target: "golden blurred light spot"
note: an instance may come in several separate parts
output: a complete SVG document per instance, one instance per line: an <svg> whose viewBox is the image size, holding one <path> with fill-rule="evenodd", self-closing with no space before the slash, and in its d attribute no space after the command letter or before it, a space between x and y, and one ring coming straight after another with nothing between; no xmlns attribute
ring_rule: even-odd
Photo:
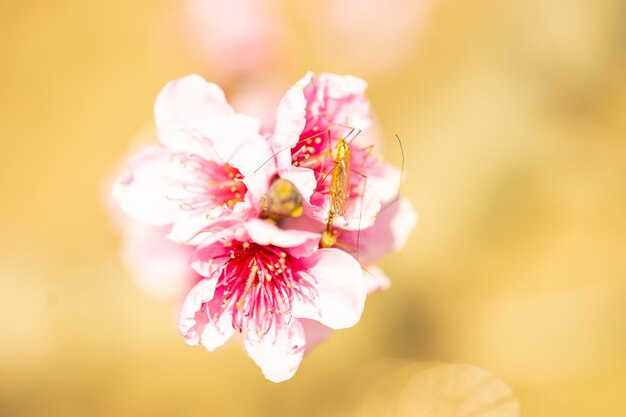
<svg viewBox="0 0 626 417"><path fill-rule="evenodd" d="M443 364L418 373L408 382L397 397L391 416L396 417L462 417L466 416L479 417L518 417L520 413L520 405L509 386L483 369L464 364Z"/></svg>

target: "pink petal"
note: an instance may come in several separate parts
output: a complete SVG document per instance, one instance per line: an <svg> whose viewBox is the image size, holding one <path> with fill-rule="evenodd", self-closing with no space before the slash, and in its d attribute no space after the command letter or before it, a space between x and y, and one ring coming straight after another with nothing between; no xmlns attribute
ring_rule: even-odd
<svg viewBox="0 0 626 417"><path fill-rule="evenodd" d="M191 267L200 275L208 278L212 277L217 271L221 269L228 258L217 258L227 253L222 244L213 244L207 246L198 248L191 256Z"/></svg>
<svg viewBox="0 0 626 417"><path fill-rule="evenodd" d="M242 181L247 188L246 197L253 207L259 209L258 205L261 198L268 190L270 182L277 172L276 165L271 152L269 145L265 139L257 135L257 140L251 141L243 144L238 148L229 161L232 165L238 169L244 177ZM255 137L249 133L248 138Z"/></svg>
<svg viewBox="0 0 626 417"><path fill-rule="evenodd" d="M310 200L317 187L317 183L314 171L308 168L294 167L291 164L291 158L286 163L286 165L282 163L280 159L278 160L279 166L280 177L290 181L294 184L302 196L303 200L307 202ZM290 157L289 150L285 153Z"/></svg>
<svg viewBox="0 0 626 417"><path fill-rule="evenodd" d="M392 283L381 268L375 265L371 265L364 269L364 274L366 286L368 294L380 291L389 289Z"/></svg>
<svg viewBox="0 0 626 417"><path fill-rule="evenodd" d="M173 226L171 231L168 235L168 238L173 241L191 245L198 245L203 241L208 233L213 233L228 225L234 221L235 217L231 211L221 206L216 206L205 210L194 212L184 217L179 218ZM235 207L240 204L245 203L237 203Z"/></svg>
<svg viewBox="0 0 626 417"><path fill-rule="evenodd" d="M223 127L224 121L235 113L227 103L223 91L215 84L207 82L199 75L192 74L188 76L169 82L158 95L154 109L156 126L159 138L164 145L173 150L186 152L190 150L185 145L190 133L195 132L201 136L214 137Z"/></svg>
<svg viewBox="0 0 626 417"><path fill-rule="evenodd" d="M331 115L334 122L342 124L359 129L364 130L371 126L370 109L369 102L364 95L367 84L364 80L358 78L350 75L339 75L327 73L323 73L316 79L315 94L316 99L324 104L327 112Z"/></svg>
<svg viewBox="0 0 626 417"><path fill-rule="evenodd" d="M310 352L315 346L329 338L332 333L332 329L324 325L319 322L314 320L306 319L301 318L297 320L302 324L305 334L306 342L306 353Z"/></svg>
<svg viewBox="0 0 626 417"><path fill-rule="evenodd" d="M179 314L178 327L186 342L191 345L199 344L200 339L200 335L208 320L207 316L202 310L203 304L211 300L214 296L217 280L213 279L203 279L191 289L184 301Z"/></svg>
<svg viewBox="0 0 626 417"><path fill-rule="evenodd" d="M316 281L315 286L317 293L313 303L300 300L294 302L292 313L294 317L313 319L333 329L347 328L356 324L359 320L363 311L366 295L365 281L360 265L352 256L338 249L319 249L313 256L302 260Z"/></svg>
<svg viewBox="0 0 626 417"><path fill-rule="evenodd" d="M293 318L288 324L284 323L275 322L272 326L267 334L259 336L252 331L248 332L245 339L245 347L249 355L261 369L265 377L269 380L276 383L284 381L291 378L297 370L303 357L306 340L303 327L299 320Z"/></svg>
<svg viewBox="0 0 626 417"><path fill-rule="evenodd" d="M202 312L204 324L201 328L200 342L208 351L213 351L221 346L236 332L232 325L232 315L230 310L225 310L222 308L223 296L220 291L216 291L213 299L206 303L206 310ZM208 318L207 312L213 316L213 319Z"/></svg>
<svg viewBox="0 0 626 417"><path fill-rule="evenodd" d="M376 216L380 212L381 208L380 198L373 188L368 185L365 189L364 194L360 196L351 197L349 204L344 215L335 217L335 226L348 230L361 230L366 229L372 226L376 220Z"/></svg>
<svg viewBox="0 0 626 417"><path fill-rule="evenodd" d="M368 184L364 191L362 196L351 196L346 211L343 215L335 215L333 223L335 227L350 230L360 230L368 228L374 224L377 215L381 209L380 199L375 189ZM306 213L323 224L327 224L330 208L330 197L319 192L314 194L311 200L311 204L305 207Z"/></svg>
<svg viewBox="0 0 626 417"><path fill-rule="evenodd" d="M167 198L169 187L168 175L171 170L170 160L172 155L170 151L159 147L150 147L141 151L130 159L128 163L128 175L117 180L113 187L113 196L122 209L132 220L157 226L161 226L173 223L179 213L179 206L177 202Z"/></svg>
<svg viewBox="0 0 626 417"><path fill-rule="evenodd" d="M306 100L304 94L304 89L312 80L313 75L310 71L300 80L290 88L282 99L278 107L276 123L273 140L274 147L274 151L277 152L286 147L290 148L298 141L306 122L305 118L306 116ZM284 151L288 154L290 152Z"/></svg>
<svg viewBox="0 0 626 417"><path fill-rule="evenodd" d="M268 160L272 156L272 152L268 144L260 133L260 121L254 118L240 114L235 114L222 120L222 125L220 129L216 129L212 134L207 136L213 148L220 158L224 163L228 162L240 170L244 177L252 174ZM270 163L269 168L273 167Z"/></svg>
<svg viewBox="0 0 626 417"><path fill-rule="evenodd" d="M363 96L367 87L367 82L357 77L349 75L339 75L332 73L323 73L318 76L320 83L324 84L327 88L325 94L332 98L339 99L343 99L352 96Z"/></svg>
<svg viewBox="0 0 626 417"><path fill-rule="evenodd" d="M400 170L395 167L380 160L372 162L365 173L367 176L367 184L372 187L372 188L378 197L380 202L384 205L397 197L400 185Z"/></svg>
<svg viewBox="0 0 626 417"><path fill-rule="evenodd" d="M411 232L417 223L418 217L409 200L402 198L381 210L373 226L358 233L354 232L345 233L341 235L340 239L346 246L357 249L357 237L359 245L359 261L366 264L372 263L381 256L387 253L396 251L404 246Z"/></svg>
<svg viewBox="0 0 626 417"><path fill-rule="evenodd" d="M290 230L280 229L270 222L258 219L252 219L244 224L245 229L251 241L263 245L272 245L284 248L293 248L304 245L308 247L316 248L320 238L320 234L296 230Z"/></svg>

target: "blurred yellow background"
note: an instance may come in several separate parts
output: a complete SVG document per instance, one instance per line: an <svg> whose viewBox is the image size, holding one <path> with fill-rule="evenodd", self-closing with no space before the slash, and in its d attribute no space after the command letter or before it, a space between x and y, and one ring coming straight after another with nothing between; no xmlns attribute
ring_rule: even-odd
<svg viewBox="0 0 626 417"><path fill-rule="evenodd" d="M403 59L395 68L372 71L314 43L321 31L301 17L318 9L286 6L288 28L283 34L287 51L272 70L284 77L283 90L308 70L348 73L368 78L368 97L386 141L386 159L401 163L393 134L402 136L406 155L404 194L413 201L421 219L406 248L381 262L394 284L390 290L370 297L362 321L354 328L337 333L307 357L293 380L277 385L265 381L259 370L236 343L212 353L186 346L175 327L175 303L150 299L135 287L119 258L120 238L105 210L106 178L127 152L132 137L150 120L155 96L166 81L195 71L221 83L229 95L237 82L213 72L188 46L180 2L168 1L63 1L3 2L0 6L1 81L0 226L0 416L379 416L391 399L384 392L399 392L407 379L392 377L413 362L436 361L473 364L498 377L512 388L526 417L626 416L626 3L619 0L532 0L526 1L440 0L423 11ZM384 379L388 391L374 389Z"/></svg>

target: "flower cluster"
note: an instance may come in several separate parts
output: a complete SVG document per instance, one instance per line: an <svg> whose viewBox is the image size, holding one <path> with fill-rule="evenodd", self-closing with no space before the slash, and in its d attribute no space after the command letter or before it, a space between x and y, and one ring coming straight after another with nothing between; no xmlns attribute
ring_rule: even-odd
<svg viewBox="0 0 626 417"><path fill-rule="evenodd" d="M115 182L112 195L134 226L131 230L148 231L148 238L137 239L137 233L129 234L131 252L142 263L155 265L151 270L161 278L158 269L174 270L166 259L171 258L189 265L187 276L181 282L187 293L180 311L178 326L187 344L201 344L211 351L221 346L236 333L242 336L246 350L270 381L279 382L293 377L305 352L330 334L330 329L350 328L360 320L367 293L388 286L387 277L373 264L379 256L402 247L417 218L409 202L397 196L401 172L376 157L366 134L358 136L371 125L369 105L364 96L365 82L355 77L309 73L286 92L277 109L274 131L265 133L257 119L235 112L219 87L194 74L168 83L159 94L154 108L156 129L160 144L146 148L130 158L127 172Z"/></svg>

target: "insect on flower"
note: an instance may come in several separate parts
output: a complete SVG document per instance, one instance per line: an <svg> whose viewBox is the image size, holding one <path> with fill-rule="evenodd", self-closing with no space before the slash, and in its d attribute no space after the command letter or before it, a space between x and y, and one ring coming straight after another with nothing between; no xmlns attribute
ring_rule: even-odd
<svg viewBox="0 0 626 417"><path fill-rule="evenodd" d="M343 223L338 225L339 229L346 229L346 219L353 224L347 230L359 230L369 225L363 225L364 201L368 199L367 193L368 175L359 171L371 172L376 176L380 162L372 156L373 145L362 147L353 144L362 130L352 127L338 124L322 117L320 123L327 128L320 130L316 125L308 129L307 136L301 139L294 144L280 149L272 156L273 158L287 150L291 151L290 161L293 167L314 171L315 189L309 208L317 209L317 215L312 215L325 224L320 241L320 247L328 248L338 245L343 249L355 253L358 259L358 241L356 247L344 247L344 242L337 242L339 231L335 225L336 216L344 216ZM286 182L283 200L277 200L276 207L281 209L280 218L288 218L289 210L301 201L292 182ZM398 200L399 189L397 194L382 207L379 203L376 213ZM265 208L263 218L274 218L268 214L269 209ZM267 207L267 201L262 201L261 205ZM403 167L400 173L401 180ZM402 146L397 136L402 151ZM370 200L375 199L370 195Z"/></svg>
<svg viewBox="0 0 626 417"><path fill-rule="evenodd" d="M332 247L339 243L337 241L338 234L337 230L333 228L333 220L336 215L344 215L350 199L350 194L352 186L350 180L352 174L356 174L362 178L361 195L365 192L368 177L364 174L356 171L351 168L351 155L350 146L360 133L361 131L354 128L348 128L350 129L346 137L339 136L334 151L333 158L334 166L332 170L332 174L329 191L329 201L330 203L326 228L322 233L320 242L320 246L325 248ZM400 180L398 184L398 189L394 199L381 208L378 214L399 200L400 193L400 187L404 165L404 154L401 141L398 135L396 135L402 156L402 163L400 171ZM359 227L357 228L356 251L356 258L359 259L359 241L363 209L362 205L364 200L361 198L359 212ZM373 145L364 149L368 157L373 149ZM341 246L346 245L341 242Z"/></svg>
<svg viewBox="0 0 626 417"><path fill-rule="evenodd" d="M337 233L333 230L332 226L335 215L344 215L349 201L351 184L350 181L350 168L351 156L349 143L343 136L339 136L333 157L334 166L332 170L331 184L329 191L330 205L326 227L322 234L320 242L321 247L328 248L334 246L337 240ZM367 178L365 175L354 172L363 177L363 189L365 189ZM350 132L345 136L349 137L356 129L351 128ZM360 132L360 129L354 136L352 140L356 138ZM362 214L362 210L359 216Z"/></svg>
<svg viewBox="0 0 626 417"><path fill-rule="evenodd" d="M278 382L292 378L306 352L329 335L331 329L349 328L359 322L368 292L389 287L387 277L373 264L380 256L403 246L417 219L409 200L402 199L397 203L402 172L372 154L366 135L358 136L372 125L365 93L366 82L350 75L308 73L283 96L277 110L274 131L263 132L259 120L234 111L220 88L195 74L167 83L155 102L155 128L160 143L143 149L128 161L128 172L115 182L112 192L121 209L136 223L149 226L184 248L185 274L191 266L192 282L185 281L186 288L193 283L180 310L178 326L188 345L202 344L211 351L223 345L232 335L239 334L248 353L269 381ZM174 259L169 246L163 259ZM150 257L163 255L161 249L149 253ZM364 245L359 259L359 242ZM155 263L144 257L142 263Z"/></svg>

